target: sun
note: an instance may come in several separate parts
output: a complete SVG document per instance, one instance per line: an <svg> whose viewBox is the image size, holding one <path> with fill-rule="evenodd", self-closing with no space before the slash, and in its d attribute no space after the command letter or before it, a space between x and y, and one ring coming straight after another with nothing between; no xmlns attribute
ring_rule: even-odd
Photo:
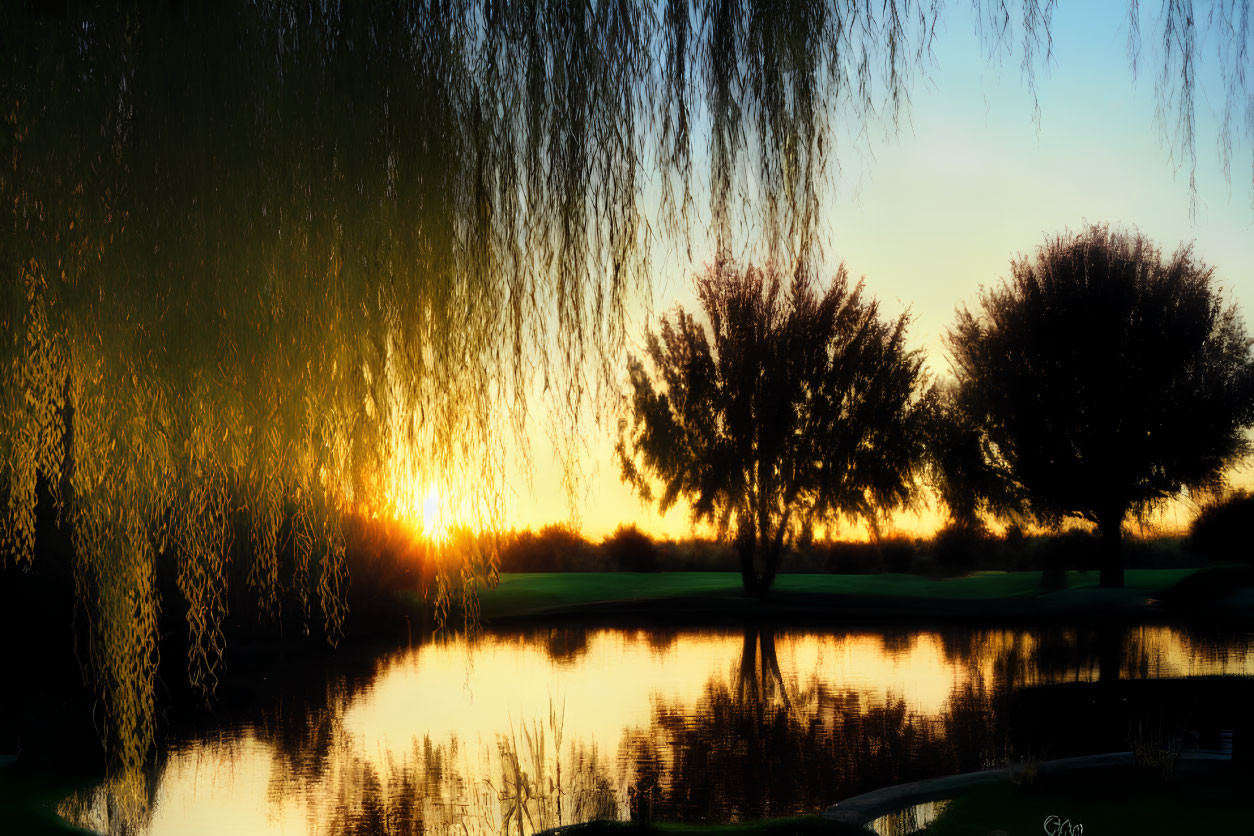
<svg viewBox="0 0 1254 836"><path fill-rule="evenodd" d="M440 484L434 480L428 481L416 474L405 474L392 480L388 495L388 500L394 519L409 525L417 536L435 543L443 543L447 538L452 522L452 516L446 495Z"/></svg>
<svg viewBox="0 0 1254 836"><path fill-rule="evenodd" d="M447 522L444 518L443 507L439 490L435 484L429 484L421 502L419 518L424 535L434 541L442 541L447 533Z"/></svg>

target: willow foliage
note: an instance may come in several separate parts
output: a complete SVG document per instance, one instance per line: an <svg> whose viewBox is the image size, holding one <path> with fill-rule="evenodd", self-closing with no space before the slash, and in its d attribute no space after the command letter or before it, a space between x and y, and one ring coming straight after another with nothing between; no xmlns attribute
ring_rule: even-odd
<svg viewBox="0 0 1254 836"><path fill-rule="evenodd" d="M507 437L521 438L535 389L557 404L571 441L577 417L614 376L628 298L645 289L651 246L663 233L682 240L699 211L695 195L710 195L708 220L722 248L749 231L785 260L803 259L817 244L819 201L838 126L897 116L928 53L939 5L921 0L802 2L412 0L394 3L219 0L215 2L131 3L105 13L71 4L59 14L40 16L26 2L0 4L0 422L3 554L32 560L37 483L44 476L73 535L81 600L91 625L90 657L121 761L138 765L151 742L156 619L155 561L173 559L188 606L191 678L210 689L220 659L233 514L248 515L248 577L269 609L278 605L280 530L293 532L293 578L306 616L334 639L343 622L345 573L338 516L347 507L381 510L398 501L396 473L462 490L488 518L499 504ZM994 44L1021 30L1030 68L1046 46L1051 2L1025 0L1012 16L1001 3L977 3ZM495 575L491 554L446 569L438 588L445 604Z"/></svg>

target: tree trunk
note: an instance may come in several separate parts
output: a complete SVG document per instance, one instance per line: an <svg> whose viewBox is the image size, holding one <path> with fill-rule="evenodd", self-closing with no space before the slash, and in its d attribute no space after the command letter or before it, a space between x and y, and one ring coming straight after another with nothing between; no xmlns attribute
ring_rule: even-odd
<svg viewBox="0 0 1254 836"><path fill-rule="evenodd" d="M1107 588L1122 588L1124 584L1124 573L1121 549L1121 530L1124 513L1120 512L1110 514L1099 522L1099 530L1101 538L1101 563L1100 585Z"/></svg>
<svg viewBox="0 0 1254 836"><path fill-rule="evenodd" d="M770 588L777 573L782 550L774 547L773 543L759 544L757 537L743 537L738 539L737 545L744 591L748 596L765 597ZM760 552L764 567L760 573L754 563Z"/></svg>
<svg viewBox="0 0 1254 836"><path fill-rule="evenodd" d="M770 588L777 573L780 561L781 550L773 543L769 543L762 549L763 555L763 570L759 577L759 595L764 598Z"/></svg>
<svg viewBox="0 0 1254 836"><path fill-rule="evenodd" d="M756 543L753 537L747 538L742 537L737 544L737 548L739 555L743 586L746 594L752 596L757 596L762 593L761 584L754 563Z"/></svg>

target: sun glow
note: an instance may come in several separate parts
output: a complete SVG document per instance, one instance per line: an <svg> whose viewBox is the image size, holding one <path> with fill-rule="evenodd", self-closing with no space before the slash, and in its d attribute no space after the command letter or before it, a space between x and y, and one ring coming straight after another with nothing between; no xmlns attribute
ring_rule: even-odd
<svg viewBox="0 0 1254 836"><path fill-rule="evenodd" d="M427 486L425 494L421 498L421 505L415 509L417 518L415 522L419 524L425 537L434 542L441 542L447 538L449 527L440 493L436 485L432 483Z"/></svg>
<svg viewBox="0 0 1254 836"><path fill-rule="evenodd" d="M421 483L416 481L411 486L400 491L399 501L395 503L395 511L397 518L413 527L416 533L424 539L434 543L442 543L447 539L450 526L445 502L438 485L434 482Z"/></svg>
<svg viewBox="0 0 1254 836"><path fill-rule="evenodd" d="M397 475L391 482L389 501L392 516L398 521L412 527L418 536L433 543L442 543L447 540L452 526L452 516L445 493L437 482L425 479L417 474Z"/></svg>

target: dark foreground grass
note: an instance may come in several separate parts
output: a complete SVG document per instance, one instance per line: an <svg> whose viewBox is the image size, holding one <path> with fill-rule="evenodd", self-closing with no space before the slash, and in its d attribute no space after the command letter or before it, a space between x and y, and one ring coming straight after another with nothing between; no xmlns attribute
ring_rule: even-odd
<svg viewBox="0 0 1254 836"><path fill-rule="evenodd" d="M1192 569L1127 570L1124 590L1098 589L1098 572L1069 572L1068 589L1054 593L1042 592L1039 572L981 572L958 578L935 580L915 575L886 573L873 575L791 574L778 576L765 605L805 604L821 609L825 605L852 608L943 607L962 610L964 602L973 613L994 602L1044 610L1100 608L1121 609L1145 607L1149 598L1157 596L1198 570ZM743 595L740 576L731 572L607 573L536 573L502 574L499 587L480 592L481 613L485 620L521 617L620 610L629 604L664 613L669 602L690 609L706 606L713 611L759 610L763 604Z"/></svg>
<svg viewBox="0 0 1254 836"><path fill-rule="evenodd" d="M34 836L68 836L72 834L87 836L92 832L72 826L56 814L60 802L73 792L100 781L100 776L96 775L30 770L16 765L0 769L0 833L27 834Z"/></svg>
<svg viewBox="0 0 1254 836"><path fill-rule="evenodd" d="M1075 833L1094 834L1135 834L1139 836L1250 833L1249 790L1254 774L1231 767L1178 774L1168 783L1158 776L1125 770L1107 773L1080 772L1053 776L1038 785L1021 788L1008 783L980 787L956 797L925 832L930 836L951 836L993 833L1068 833L1044 827L1051 815L1059 822L1069 821Z"/></svg>
<svg viewBox="0 0 1254 836"><path fill-rule="evenodd" d="M1009 783L979 787L952 799L943 813L925 832L928 836L961 836L1003 832L1008 834L1068 832L1044 827L1050 816L1082 827L1083 834L1136 834L1140 836L1249 832L1248 788L1254 775L1227 765L1179 773L1166 784L1159 777L1127 770L1087 771L1044 777L1035 785L1022 788ZM866 836L868 831L856 825L831 822L817 816L800 816L722 825L659 823L644 825L619 822L593 822L561 829L562 836L663 836L667 834L700 834L712 836L785 836L789 834L840 834Z"/></svg>

